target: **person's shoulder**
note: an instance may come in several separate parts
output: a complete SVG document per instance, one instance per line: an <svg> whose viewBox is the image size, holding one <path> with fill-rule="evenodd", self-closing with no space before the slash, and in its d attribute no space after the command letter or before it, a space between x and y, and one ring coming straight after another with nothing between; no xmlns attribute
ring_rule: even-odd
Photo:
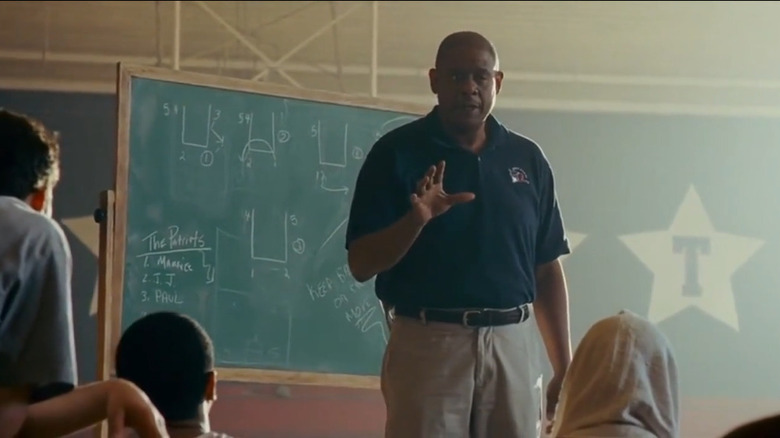
<svg viewBox="0 0 780 438"><path fill-rule="evenodd" d="M413 143L415 139L422 135L426 132L426 116L421 116L415 119L411 119L411 115L409 121L401 125L391 129L385 133L380 135L371 150L381 153L393 151L407 146Z"/></svg>
<svg viewBox="0 0 780 438"><path fill-rule="evenodd" d="M395 167L398 161L398 157L406 156L409 149L419 144L419 138L425 128L425 123L424 118L420 118L405 123L390 130L383 134L379 135L377 139L365 156L363 164L364 169L372 169L376 171L380 169L391 169Z"/></svg>
<svg viewBox="0 0 780 438"><path fill-rule="evenodd" d="M52 254L70 256L70 247L64 231L60 225L53 219L34 210L21 200L3 198L0 202L0 225L4 231L3 238L13 240L23 245L27 251L31 251L37 256L43 256Z"/></svg>
<svg viewBox="0 0 780 438"><path fill-rule="evenodd" d="M519 155L525 160L529 160L539 167L550 169L551 165L550 161L548 157L540 143L534 139L513 129L501 124L501 128L503 131L503 141L504 145L510 153Z"/></svg>
<svg viewBox="0 0 780 438"><path fill-rule="evenodd" d="M545 158L545 155L540 143L530 137L502 124L500 125L503 132L503 141L508 147L517 152L529 153L538 158Z"/></svg>
<svg viewBox="0 0 780 438"><path fill-rule="evenodd" d="M37 250L42 255L49 255L59 258L61 257L70 258L71 254L70 246L64 230L56 220L45 215L35 212L34 218L31 218L31 226L28 232L31 237L38 245Z"/></svg>
<svg viewBox="0 0 780 438"><path fill-rule="evenodd" d="M379 142L390 141L407 138L407 137L420 135L425 130L427 123L427 119L432 116L429 114L426 115L418 116L411 116L400 118L398 119L405 121L397 126L390 129L379 137Z"/></svg>

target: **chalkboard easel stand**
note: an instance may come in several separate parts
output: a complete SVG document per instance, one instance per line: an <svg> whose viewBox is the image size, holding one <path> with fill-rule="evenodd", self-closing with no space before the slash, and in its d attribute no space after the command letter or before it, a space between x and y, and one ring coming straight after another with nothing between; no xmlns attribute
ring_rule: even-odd
<svg viewBox="0 0 780 438"><path fill-rule="evenodd" d="M111 324L117 319L110 316L117 314L112 311L113 302L111 282L113 270L113 241L115 210L115 198L113 190L105 190L100 193L99 203L100 207L94 212L94 219L99 225L99 256L98 305L98 334L97 379L101 381L109 379L113 373L113 354L115 347L112 342L112 332L119 329L118 324ZM108 433L107 423L103 421L95 430L97 437L106 438Z"/></svg>

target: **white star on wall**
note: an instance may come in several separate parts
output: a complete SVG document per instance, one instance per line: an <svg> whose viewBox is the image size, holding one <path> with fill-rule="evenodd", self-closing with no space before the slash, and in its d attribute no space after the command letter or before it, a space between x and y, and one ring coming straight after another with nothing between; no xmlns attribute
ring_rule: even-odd
<svg viewBox="0 0 780 438"><path fill-rule="evenodd" d="M96 264L99 256L99 225L94 220L93 216L84 216L82 217L71 218L62 220L63 225L69 229L79 240L83 244L86 246L95 257ZM97 315L98 299L98 278L96 277L94 284L93 294L90 305L90 316Z"/></svg>
<svg viewBox="0 0 780 438"><path fill-rule="evenodd" d="M762 240L719 232L714 229L696 189L691 185L668 230L633 234L620 237L621 241L631 250L654 275L648 319L656 323L665 320L690 307L697 308L738 331L739 323L730 277L764 244Z"/></svg>

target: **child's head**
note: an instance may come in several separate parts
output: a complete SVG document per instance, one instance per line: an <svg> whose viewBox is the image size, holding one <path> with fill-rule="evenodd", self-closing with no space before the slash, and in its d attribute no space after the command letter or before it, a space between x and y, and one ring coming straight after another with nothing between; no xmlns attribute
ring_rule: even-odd
<svg viewBox="0 0 780 438"><path fill-rule="evenodd" d="M146 316L134 322L122 335L116 353L116 367L117 377L129 380L141 388L148 396L168 422L197 419L202 405L206 402L207 408L216 398L216 374L214 370L214 354L211 339L202 327L193 319L184 315L170 312L158 312Z"/></svg>

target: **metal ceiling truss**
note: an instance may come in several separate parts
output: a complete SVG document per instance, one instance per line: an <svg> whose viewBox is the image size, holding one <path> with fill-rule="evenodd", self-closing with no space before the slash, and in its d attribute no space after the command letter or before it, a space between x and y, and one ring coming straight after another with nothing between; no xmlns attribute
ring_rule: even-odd
<svg viewBox="0 0 780 438"><path fill-rule="evenodd" d="M333 28L341 21L367 5L363 2L356 2L344 12L333 18L279 58L274 60L263 51L240 31L207 5L204 1L196 0L191 2L202 10L262 61L264 67L251 79L256 81L266 79L271 71L275 71L294 87L304 88L299 82L289 75L285 69L285 64L296 54L305 48L312 42ZM371 1L373 14L372 29L371 65L369 74L371 75L371 84L370 95L375 98L378 93L377 87L378 65L378 1ZM179 46L181 42L180 33L180 18L181 10L180 1L174 1L174 11L176 15L174 31L174 47L173 68L178 69L180 65L180 51Z"/></svg>
<svg viewBox="0 0 780 438"><path fill-rule="evenodd" d="M378 97L378 77L426 77L427 69L399 67L378 67L379 19L379 1L349 2L349 9L337 15L334 2L330 2L332 15L330 20L277 59L273 59L253 42L250 36L241 31L201 0L188 1L210 17L235 39L218 47L200 51L188 57L181 57L182 2L177 0L170 2L158 2L158 6L173 5L173 40L169 66L175 70L186 69L216 70L239 73L255 72L253 80L269 80L272 71L294 87L305 87L289 73L329 74L339 77L343 75L370 76L368 95ZM672 103L514 98L506 96L499 100L499 105L506 108L600 112L620 112L666 114L733 115L780 117L780 107L768 106L686 104ZM559 73L505 72L505 81L521 81L552 85L557 83L566 84L647 87L662 87L672 91L677 88L698 88L712 91L737 89L773 92L780 90L780 81L763 81L704 78L598 75ZM292 61L294 56L355 12L370 5L372 14L370 60L365 64L344 65L340 58L337 38L334 31L335 64L309 64ZM159 40L157 56L125 56L77 53L49 52L48 47L49 20L47 16L43 51L26 51L0 50L0 60L58 62L88 65L114 65L119 58L125 62L146 65L161 65L162 55ZM114 85L96 81L78 82L55 81L0 78L0 88L31 89L41 88L74 91L112 92ZM224 50L237 41L259 59L209 59L204 56ZM432 103L432 96L404 95L383 93L383 97L418 103ZM300 12L301 8L289 14L286 18ZM158 21L158 40L160 32Z"/></svg>

